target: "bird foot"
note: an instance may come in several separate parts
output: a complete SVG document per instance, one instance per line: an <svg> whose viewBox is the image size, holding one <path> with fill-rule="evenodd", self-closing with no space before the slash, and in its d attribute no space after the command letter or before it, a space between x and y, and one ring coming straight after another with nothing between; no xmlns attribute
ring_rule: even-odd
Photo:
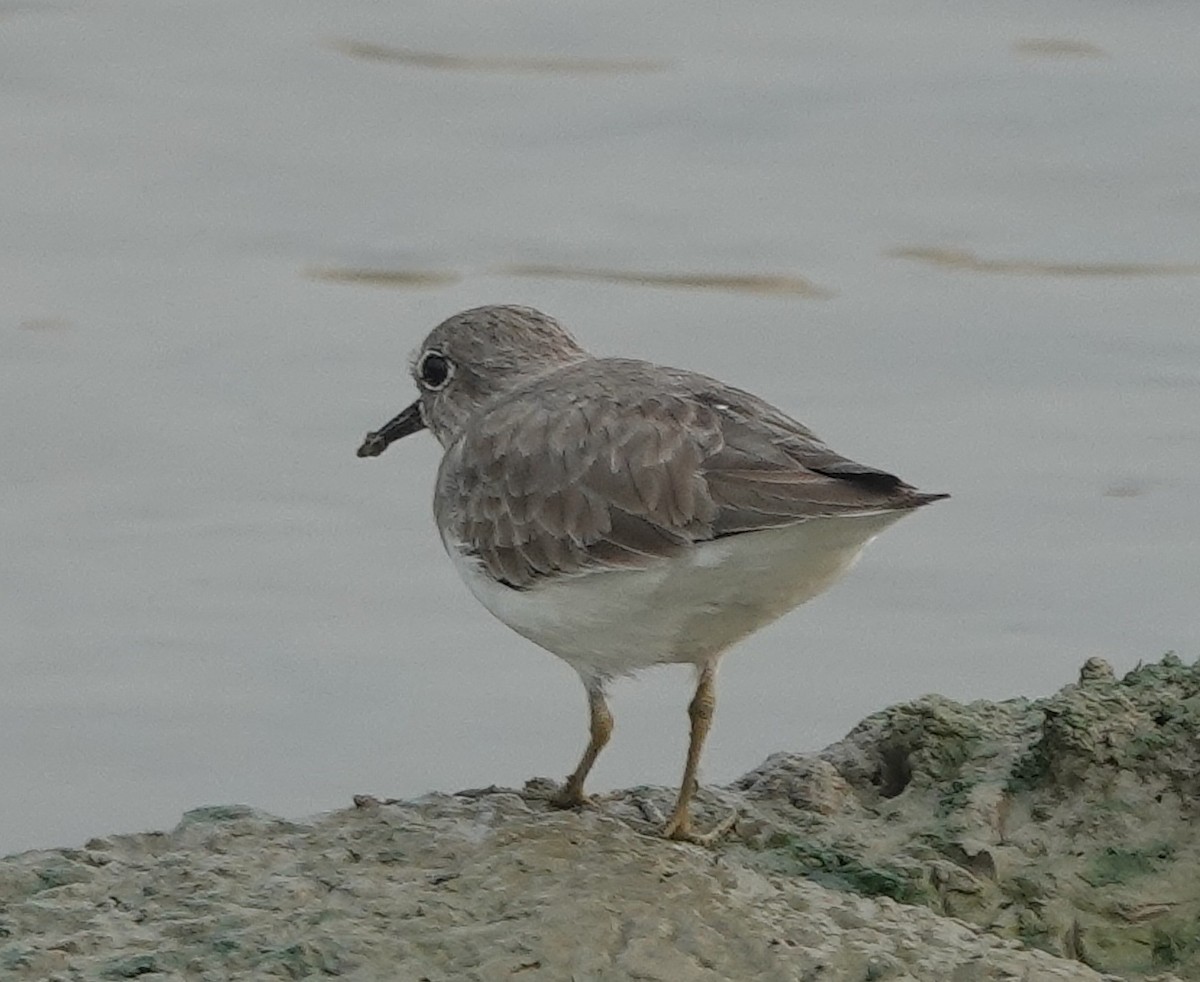
<svg viewBox="0 0 1200 982"><path fill-rule="evenodd" d="M566 810L587 808L595 805L593 798L585 794L580 787L574 786L568 782L556 793L548 799L549 804L554 808Z"/></svg>
<svg viewBox="0 0 1200 982"><path fill-rule="evenodd" d="M713 847L735 827L738 817L738 812L734 810L707 833L698 833L691 830L689 814L685 811L675 813L662 829L662 837L675 841L686 842L708 848Z"/></svg>

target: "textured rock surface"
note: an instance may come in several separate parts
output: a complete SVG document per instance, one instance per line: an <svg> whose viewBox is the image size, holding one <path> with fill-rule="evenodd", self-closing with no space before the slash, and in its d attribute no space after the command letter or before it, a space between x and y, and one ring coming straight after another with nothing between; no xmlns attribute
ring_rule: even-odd
<svg viewBox="0 0 1200 982"><path fill-rule="evenodd" d="M663 789L637 789L606 797L599 809L578 814L550 811L538 781L520 793L493 789L403 803L373 802L304 823L286 822L240 806L191 811L173 832L94 839L81 849L32 852L0 860L0 980L225 979L588 980L1097 980L1105 970L1125 977L1200 978L1200 838L1195 829L1200 760L1200 672L1169 658L1117 681L1101 662L1086 665L1081 682L1046 700L963 706L932 696L876 714L820 756L776 755L731 788L702 795L701 824L738 808L736 833L712 852L653 837L654 814L671 799Z"/></svg>
<svg viewBox="0 0 1200 982"><path fill-rule="evenodd" d="M1138 978L1166 972L1200 980L1200 669L1169 656L1117 680L1104 661L1089 660L1077 683L1047 699L961 705L934 695L872 715L818 758L777 755L734 785L753 800L763 825L753 866L806 872L818 880L923 906L1107 971Z"/></svg>

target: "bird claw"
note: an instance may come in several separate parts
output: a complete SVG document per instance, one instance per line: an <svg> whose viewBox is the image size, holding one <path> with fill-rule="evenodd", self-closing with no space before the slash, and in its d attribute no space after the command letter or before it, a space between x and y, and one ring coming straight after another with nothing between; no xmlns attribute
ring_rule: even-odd
<svg viewBox="0 0 1200 982"><path fill-rule="evenodd" d="M708 833L698 833L691 830L689 815L685 812L673 816L662 829L663 837L673 841L685 842L708 848L715 846L718 842L734 829L739 816L737 811L733 809L728 816L719 822Z"/></svg>
<svg viewBox="0 0 1200 982"><path fill-rule="evenodd" d="M547 800L551 807L564 810L588 808L595 805L593 798L583 792L581 788L573 787L568 783Z"/></svg>

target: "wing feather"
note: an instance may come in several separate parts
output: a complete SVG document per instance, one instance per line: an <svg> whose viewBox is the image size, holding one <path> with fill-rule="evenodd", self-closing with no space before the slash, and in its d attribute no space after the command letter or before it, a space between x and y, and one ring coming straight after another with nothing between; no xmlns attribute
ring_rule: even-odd
<svg viewBox="0 0 1200 982"><path fill-rule="evenodd" d="M439 472L435 509L449 545L477 559L491 575L515 588L526 588L549 576L582 574L601 569L646 568L701 541L823 517L913 508L942 496L922 494L895 476L837 455L807 428L755 396L703 376L630 361L607 359L576 363L518 388L486 406L447 452Z"/></svg>

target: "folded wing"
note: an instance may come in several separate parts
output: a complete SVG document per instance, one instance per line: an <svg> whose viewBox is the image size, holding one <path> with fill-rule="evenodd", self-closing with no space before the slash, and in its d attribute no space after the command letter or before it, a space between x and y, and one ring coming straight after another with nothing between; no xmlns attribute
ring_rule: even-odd
<svg viewBox="0 0 1200 982"><path fill-rule="evenodd" d="M945 496L923 494L894 476L837 455L805 427L754 396L702 376L631 362L605 359L564 370L580 376L518 390L483 413L447 453L439 472L436 510L449 546L477 559L497 580L524 589L551 575L577 575L603 569L646 568L701 541L824 517L910 509Z"/></svg>

